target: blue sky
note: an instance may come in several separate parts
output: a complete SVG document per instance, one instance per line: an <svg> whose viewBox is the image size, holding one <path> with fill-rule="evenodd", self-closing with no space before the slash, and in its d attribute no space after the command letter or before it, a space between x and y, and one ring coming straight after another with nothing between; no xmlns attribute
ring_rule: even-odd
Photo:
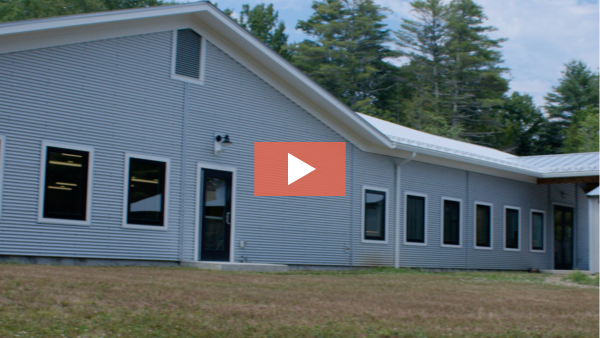
<svg viewBox="0 0 600 338"><path fill-rule="evenodd" d="M511 90L528 93L533 96L538 105L544 104L543 96L556 85L566 62L572 59L584 60L594 71L598 71L599 63L599 9L598 0L474 0L482 6L489 19L487 24L497 27L498 31L491 34L495 38L509 38L503 45L504 65L512 70L506 76L511 79ZM213 0L221 9L229 8L234 10L234 17L238 14L243 4L273 3L275 8L279 11L280 19L284 21L291 41L302 41L305 37L302 32L295 30L296 21L306 19L312 14L311 0ZM393 11L385 21L390 29L398 30L402 18L409 18L411 8L408 0L374 0L379 4L389 8ZM178 2L189 2L184 0Z"/></svg>

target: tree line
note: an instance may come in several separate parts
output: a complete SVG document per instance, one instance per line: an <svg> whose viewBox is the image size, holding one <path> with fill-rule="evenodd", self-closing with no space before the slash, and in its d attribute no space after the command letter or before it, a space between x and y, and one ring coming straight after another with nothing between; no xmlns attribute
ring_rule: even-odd
<svg viewBox="0 0 600 338"><path fill-rule="evenodd" d="M481 6L472 0L413 0L411 17L403 19L400 27L389 27L383 22L392 11L369 0L315 0L312 5L313 14L308 18L297 22L295 28L304 32L310 38L289 44L285 26L272 4L245 5L234 20L355 111L370 115L430 133L495 148L518 155L530 155L598 151L599 75L582 62L574 60L567 62L557 85L545 97L545 105L537 107L529 93L510 92L509 69L502 65L502 44L506 39L492 39L489 34L497 29L486 24L487 18ZM0 0L0 22L106 10L164 5L171 3L159 0ZM227 15L232 16L233 10L222 9Z"/></svg>

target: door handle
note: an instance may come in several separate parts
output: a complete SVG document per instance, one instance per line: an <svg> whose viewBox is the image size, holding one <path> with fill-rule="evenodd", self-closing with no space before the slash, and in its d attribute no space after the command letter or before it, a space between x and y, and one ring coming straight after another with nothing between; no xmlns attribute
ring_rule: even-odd
<svg viewBox="0 0 600 338"><path fill-rule="evenodd" d="M226 215L226 220L225 220L227 225L230 225L231 221L231 212L227 212Z"/></svg>

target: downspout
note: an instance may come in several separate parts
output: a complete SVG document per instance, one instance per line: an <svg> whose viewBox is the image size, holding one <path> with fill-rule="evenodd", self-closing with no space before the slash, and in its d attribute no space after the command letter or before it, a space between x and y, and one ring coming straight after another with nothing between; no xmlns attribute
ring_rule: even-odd
<svg viewBox="0 0 600 338"><path fill-rule="evenodd" d="M400 221L401 199L401 167L411 161L416 157L416 152L412 152L410 157L401 161L398 159L394 160L396 167L396 189L395 196L396 194L395 221L396 225L395 236L395 252L394 267L399 269L400 265Z"/></svg>
<svg viewBox="0 0 600 338"><path fill-rule="evenodd" d="M184 86L183 109L183 122L182 151L182 156L181 179L180 198L181 202L180 206L179 243L179 259L182 263L184 259L184 235L185 213L185 208L186 202L185 198L186 192L186 180L187 158L188 115L189 109L189 84L185 82ZM197 260L195 256L192 260Z"/></svg>

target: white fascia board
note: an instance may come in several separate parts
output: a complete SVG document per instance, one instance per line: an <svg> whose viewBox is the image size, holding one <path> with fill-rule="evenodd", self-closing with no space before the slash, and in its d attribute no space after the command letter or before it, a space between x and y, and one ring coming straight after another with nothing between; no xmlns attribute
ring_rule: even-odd
<svg viewBox="0 0 600 338"><path fill-rule="evenodd" d="M563 172L559 172L543 173L538 176L540 178L553 178L574 177L599 176L600 174L598 170L593 170L589 171L583 171Z"/></svg>
<svg viewBox="0 0 600 338"><path fill-rule="evenodd" d="M171 6L165 6L115 11L111 11L70 16L58 17L20 22L14 22L14 24L0 25L0 35L5 35L54 29L114 22L139 19L143 19L198 12L206 9L211 6L207 3Z"/></svg>

